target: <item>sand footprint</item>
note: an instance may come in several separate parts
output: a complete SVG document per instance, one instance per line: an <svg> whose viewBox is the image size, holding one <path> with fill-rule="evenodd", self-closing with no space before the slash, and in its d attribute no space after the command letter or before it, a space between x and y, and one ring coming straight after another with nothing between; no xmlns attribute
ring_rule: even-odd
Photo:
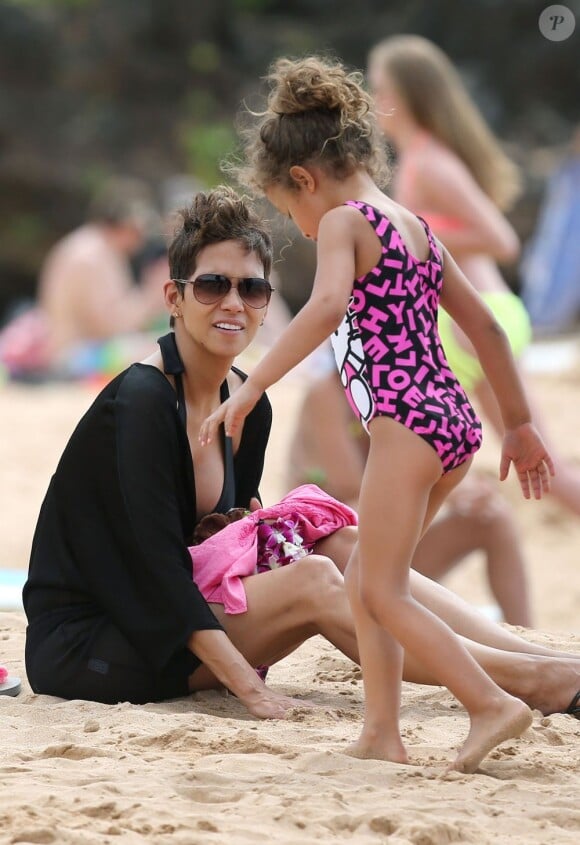
<svg viewBox="0 0 580 845"><path fill-rule="evenodd" d="M75 760L80 760L89 759L93 757L107 757L116 758L115 754L97 748L72 744L59 744L46 747L43 751L38 754L38 758L63 758ZM27 759L35 759L31 757Z"/></svg>

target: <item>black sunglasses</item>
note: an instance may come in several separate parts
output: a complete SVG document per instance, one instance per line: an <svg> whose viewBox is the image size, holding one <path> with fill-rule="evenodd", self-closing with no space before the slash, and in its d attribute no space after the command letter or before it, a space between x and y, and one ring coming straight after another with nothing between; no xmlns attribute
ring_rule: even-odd
<svg viewBox="0 0 580 845"><path fill-rule="evenodd" d="M236 287L227 276L218 274L208 273L199 276L192 280L180 279L172 279L173 282L193 285L193 294L197 301L205 305L214 304L225 297L234 286L242 301L250 307L257 309L263 308L269 303L273 289L268 281L262 278L255 278L251 277L239 279Z"/></svg>

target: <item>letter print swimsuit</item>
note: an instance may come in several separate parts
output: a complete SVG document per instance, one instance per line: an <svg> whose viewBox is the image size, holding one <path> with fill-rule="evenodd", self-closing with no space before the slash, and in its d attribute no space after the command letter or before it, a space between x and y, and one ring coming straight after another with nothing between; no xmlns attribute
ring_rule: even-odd
<svg viewBox="0 0 580 845"><path fill-rule="evenodd" d="M401 423L424 439L434 448L441 460L444 472L454 469L476 452L482 441L481 425L463 389L448 365L437 330L437 313L443 279L441 254L427 224L422 220L429 241L430 255L426 261L419 261L409 253L398 232L384 214L372 206L361 202L350 201L345 203L360 210L374 229L382 245L382 254L378 264L363 277L356 279L345 317L331 339L337 365L349 403L365 429L375 416L387 416Z"/></svg>

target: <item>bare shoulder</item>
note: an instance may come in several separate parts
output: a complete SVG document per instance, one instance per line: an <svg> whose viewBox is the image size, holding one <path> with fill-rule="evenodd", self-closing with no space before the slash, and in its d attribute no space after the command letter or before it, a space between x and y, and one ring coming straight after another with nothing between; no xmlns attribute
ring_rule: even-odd
<svg viewBox="0 0 580 845"><path fill-rule="evenodd" d="M442 167L446 169L457 170L462 170L466 169L465 165L456 153L445 145L432 137L429 142L416 150L413 155L413 162L418 171L422 171L430 174Z"/></svg>
<svg viewBox="0 0 580 845"><path fill-rule="evenodd" d="M421 261L429 256L429 243L423 225L417 216L404 206L386 197L385 201L379 208L388 218L401 237L408 250Z"/></svg>
<svg viewBox="0 0 580 845"><path fill-rule="evenodd" d="M351 206L342 204L331 209L322 216L319 226L319 233L331 234L336 234L340 233L343 235L348 233L352 234L353 221L363 217L357 209Z"/></svg>
<svg viewBox="0 0 580 845"><path fill-rule="evenodd" d="M160 350L155 350L148 356L142 359L141 359L140 363L146 365L152 366L158 369L163 373L163 362Z"/></svg>
<svg viewBox="0 0 580 845"><path fill-rule="evenodd" d="M358 248L363 243L374 243L376 238L367 218L355 205L340 205L325 213L320 222L318 236L320 241L321 235L341 239L334 242L341 245ZM390 217L390 210L395 205L385 194L381 199L381 204L375 203L369 203Z"/></svg>
<svg viewBox="0 0 580 845"><path fill-rule="evenodd" d="M86 272L97 271L101 273L104 265L109 269L113 252L98 235L88 227L81 227L67 235L51 249L44 268L54 274L65 276L79 272Z"/></svg>

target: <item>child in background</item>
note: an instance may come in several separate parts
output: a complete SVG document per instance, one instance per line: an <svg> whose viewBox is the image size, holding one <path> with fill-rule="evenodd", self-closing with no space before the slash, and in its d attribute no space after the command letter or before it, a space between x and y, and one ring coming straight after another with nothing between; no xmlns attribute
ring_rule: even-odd
<svg viewBox="0 0 580 845"><path fill-rule="evenodd" d="M313 57L298 61L278 60L271 73L268 107L248 141L244 180L258 187L281 213L292 217L304 236L317 241L317 269L311 298L244 384L200 426L200 444L210 443L221 422L232 437L267 387L282 377L331 335L338 368L351 406L370 436L370 448L359 501L359 543L347 567L346 580L355 622L365 689L365 718L361 737L349 750L355 756L408 762L399 727L403 648L426 663L434 675L462 702L470 716L470 732L451 767L473 773L490 750L504 740L521 734L533 721L529 708L499 688L473 660L452 630L414 600L409 589L409 565L420 538L450 491L462 480L481 441L481 426L462 389L447 365L436 327L439 300L472 340L500 406L505 426L500 472L503 480L513 462L525 497L540 497L548 488L552 462L532 422L505 334L443 246L432 235L426 224L384 194L377 183L386 175L371 99L362 88L360 75L347 72L342 65Z"/></svg>

